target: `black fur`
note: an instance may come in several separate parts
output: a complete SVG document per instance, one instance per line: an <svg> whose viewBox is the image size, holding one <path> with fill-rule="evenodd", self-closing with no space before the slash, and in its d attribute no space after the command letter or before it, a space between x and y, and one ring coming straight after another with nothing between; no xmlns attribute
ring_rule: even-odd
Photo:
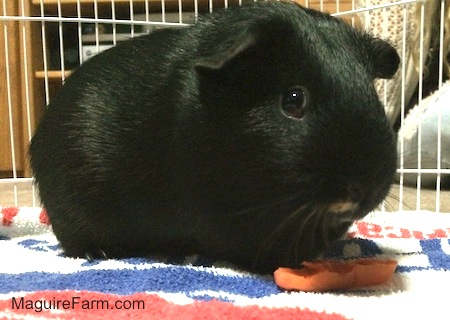
<svg viewBox="0 0 450 320"><path fill-rule="evenodd" d="M399 58L394 49L385 42L355 30L343 22L327 15L289 3L266 2L216 12L201 18L197 24L186 28L161 30L123 43L92 58L75 71L52 101L33 138L30 147L31 162L42 200L48 212L54 231L68 256L121 257L154 253L185 255L195 253L229 261L252 271L269 272L279 266L297 267L303 260L314 258L345 232L353 220L363 217L380 203L388 192L396 167L396 140L373 86L373 77L391 77L398 68ZM291 96L290 88L298 88L305 96L300 120L282 108ZM357 207L332 212L330 205L351 200Z"/></svg>

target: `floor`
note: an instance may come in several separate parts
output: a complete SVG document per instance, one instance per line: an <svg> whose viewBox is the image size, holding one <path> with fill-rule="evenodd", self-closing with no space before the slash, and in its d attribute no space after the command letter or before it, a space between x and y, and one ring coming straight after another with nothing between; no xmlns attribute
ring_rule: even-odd
<svg viewBox="0 0 450 320"><path fill-rule="evenodd" d="M14 184L8 181L0 179L0 206L13 206L17 205L22 206L40 206L39 199L37 193L31 182L26 181Z"/></svg>
<svg viewBox="0 0 450 320"><path fill-rule="evenodd" d="M446 213L450 213L450 190L441 190L438 198L436 190L426 189L421 189L419 194L417 188L407 187L400 188L397 184L392 187L389 195L385 200L387 211L412 210L425 210L436 211L436 205L438 200L439 202L440 212ZM399 206L401 200L402 210ZM401 189L403 193L401 196Z"/></svg>
<svg viewBox="0 0 450 320"><path fill-rule="evenodd" d="M394 185L392 188L390 193L385 202L385 207L387 211L411 210L425 210L436 211L436 207L437 199L440 203L440 212L450 213L450 190L441 191L439 199L438 200L436 190L421 189L419 194L415 188L407 187L400 188L400 185ZM25 182L17 183L15 186L0 179L0 206L12 206L16 205L25 206L39 206L39 200L31 182ZM418 197L420 199L419 204L417 201ZM402 206L399 205L401 201ZM17 192L15 194L15 188Z"/></svg>

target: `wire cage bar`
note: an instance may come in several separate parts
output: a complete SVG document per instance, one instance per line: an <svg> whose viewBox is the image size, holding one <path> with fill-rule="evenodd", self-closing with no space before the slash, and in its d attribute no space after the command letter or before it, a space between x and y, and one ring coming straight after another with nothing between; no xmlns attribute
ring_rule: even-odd
<svg viewBox="0 0 450 320"><path fill-rule="evenodd" d="M199 15L221 8L243 5L254 0L22 0L16 1L2 0L0 9L0 206L40 206L39 199L27 158L27 145L49 101L71 72L89 58L127 39L151 32L159 28L184 28L195 22ZM297 0L302 5L329 12L335 16L344 19L356 28L363 28L377 36L388 40L397 48L402 60L401 66L394 79L376 82L376 86L389 118L398 133L398 173L390 195L379 209L384 211L427 210L438 212L450 212L450 110L449 55L450 24L449 1L440 0ZM433 122L423 120L432 117ZM431 134L434 140L428 139Z"/></svg>

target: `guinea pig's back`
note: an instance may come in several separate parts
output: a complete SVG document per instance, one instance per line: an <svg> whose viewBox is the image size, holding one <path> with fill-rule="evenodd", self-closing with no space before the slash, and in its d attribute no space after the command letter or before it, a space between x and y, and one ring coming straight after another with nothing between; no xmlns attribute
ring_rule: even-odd
<svg viewBox="0 0 450 320"><path fill-rule="evenodd" d="M52 208L50 202L66 201L57 196L80 198L95 194L97 198L101 197L108 198L117 197L144 178L151 179L150 172L163 172L156 167L165 164L164 159L167 155L168 140L172 139L172 124L179 94L175 94L176 90L192 87L183 82L190 81L188 76L181 77L173 72L183 73L183 65L175 68L173 64L188 63L189 59L181 57L183 50L179 48L187 42L183 38L187 34L179 29L164 29L122 43L90 59L68 77L63 86L51 101L45 115L40 123L30 144L30 155L32 168L39 185L40 194L45 206Z"/></svg>
<svg viewBox="0 0 450 320"><path fill-rule="evenodd" d="M124 152L131 152L131 143L139 144L148 127L164 122L166 128L171 127L164 115L170 115L170 109L176 105L170 101L177 96L163 88L171 88L174 92L179 86L179 77L173 73L174 69L182 73L181 68L172 67L181 59L177 52L182 34L179 29L165 29L124 42L90 59L77 69L66 79L63 86L51 101L30 145L30 151L33 169L38 176L41 166L45 166L48 161L57 161L58 157L46 157L45 153L54 150L53 154L59 153L65 163L73 157L80 159L84 155L94 161L96 156L106 160L104 156L111 153L117 161ZM158 137L158 130L152 130L152 136L159 141L163 137ZM101 163L105 168L109 163ZM146 140L147 147L150 141Z"/></svg>
<svg viewBox="0 0 450 320"><path fill-rule="evenodd" d="M138 242L145 237L151 225L160 225L157 214L150 222L136 213L131 227L127 212L164 212L158 208L169 210L165 196L170 197L171 182L167 178L169 149L169 143L173 138L175 116L178 106L177 101L183 94L179 91L194 87L186 83L191 80L184 70L188 68L189 58L182 57L185 51L181 47L187 43L184 39L187 33L177 29L164 29L120 44L90 59L68 77L63 86L51 101L31 141L29 151L31 164L41 199L48 213L58 239L65 244L66 253L73 256L98 255L98 244L112 256L122 238L129 238L130 254L139 247ZM131 208L132 203L139 203L143 208Z"/></svg>

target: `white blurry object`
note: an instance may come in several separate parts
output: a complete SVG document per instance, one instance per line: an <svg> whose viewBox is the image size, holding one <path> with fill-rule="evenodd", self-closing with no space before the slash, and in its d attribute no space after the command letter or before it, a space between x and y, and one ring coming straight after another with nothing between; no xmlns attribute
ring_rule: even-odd
<svg viewBox="0 0 450 320"><path fill-rule="evenodd" d="M82 60L82 62L84 62L88 60L88 59L105 50L112 47L114 45L98 45L100 46L94 45L83 45L82 50L83 55Z"/></svg>
<svg viewBox="0 0 450 320"><path fill-rule="evenodd" d="M402 139L404 144L403 149L404 169L410 168L422 169L438 169L438 150L439 122L440 120L441 152L440 163L441 169L450 169L450 80L445 82L440 91L436 91L426 98L409 112L399 133L397 149L400 155ZM436 173L421 173L421 185L428 187L434 187L436 184ZM415 185L417 180L417 173L404 173L404 183ZM446 175L442 175L442 184L450 184L450 176ZM420 144L420 153L419 150L419 142Z"/></svg>

